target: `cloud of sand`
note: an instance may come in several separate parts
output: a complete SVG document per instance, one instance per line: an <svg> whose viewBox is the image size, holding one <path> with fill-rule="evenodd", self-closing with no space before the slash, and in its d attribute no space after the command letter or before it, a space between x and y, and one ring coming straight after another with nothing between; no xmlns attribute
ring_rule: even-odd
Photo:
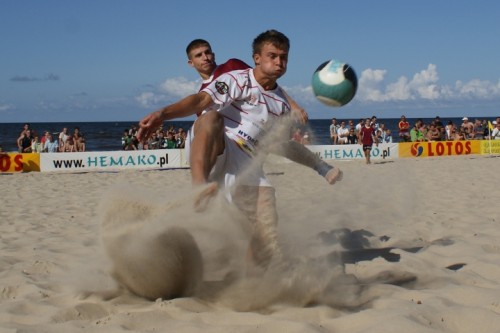
<svg viewBox="0 0 500 333"><path fill-rule="evenodd" d="M161 193L153 193L147 189L122 185L111 189L102 200L100 214L103 245L112 261L115 278L135 293L150 299L183 296L194 296L241 311L263 311L279 304L302 306L318 304L352 308L362 306L373 296L366 284L345 273L343 264L336 258L328 255L333 249L320 242L320 237L299 238L312 230L317 230L316 236L333 229L351 227L350 219L357 219L357 214L346 203L355 202L361 197L357 191L343 192L342 200L338 200L338 194L333 194L332 199L339 201L330 206L315 210L315 216L306 212L294 215L285 212L297 210L295 202L281 203L281 209L286 220L308 219L317 221L328 220L331 216L331 209L335 206L337 219L332 223L319 223L315 228L295 222L293 230L285 230L281 233L283 244L288 251L283 259L272 263L268 270L257 276L247 276L246 255L251 228L247 218L224 199L224 193L220 193L204 212L198 213L193 210L194 191L187 186L171 188L165 186ZM291 121L279 123L260 144L265 145L277 142L279 138L288 137ZM379 203L379 187L373 186L364 189L364 207L388 207ZM400 208L391 212L406 211L407 196L399 196ZM266 155L259 155L246 172L250 172L265 159ZM131 283L122 277L129 275L135 276Z"/></svg>

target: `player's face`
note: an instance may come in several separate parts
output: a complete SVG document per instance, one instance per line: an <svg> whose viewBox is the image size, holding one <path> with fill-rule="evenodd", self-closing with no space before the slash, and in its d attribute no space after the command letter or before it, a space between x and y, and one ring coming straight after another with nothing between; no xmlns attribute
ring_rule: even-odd
<svg viewBox="0 0 500 333"><path fill-rule="evenodd" d="M210 47L205 45L206 46L201 46L191 50L189 57L188 64L196 69L200 75L209 77L212 73L216 66L215 59L215 55L212 51Z"/></svg>
<svg viewBox="0 0 500 333"><path fill-rule="evenodd" d="M267 76L274 79L278 79L286 73L288 58L288 51L280 49L276 47L271 43L267 43L263 45L260 53L254 55L255 64L259 67L261 72Z"/></svg>

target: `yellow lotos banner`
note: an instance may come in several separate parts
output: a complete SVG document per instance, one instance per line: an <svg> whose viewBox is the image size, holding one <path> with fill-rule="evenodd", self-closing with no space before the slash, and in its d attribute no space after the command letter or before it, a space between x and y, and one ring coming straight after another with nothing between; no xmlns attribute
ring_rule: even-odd
<svg viewBox="0 0 500 333"><path fill-rule="evenodd" d="M40 154L36 153L0 153L0 172L6 172L10 173L15 172L19 172L40 171Z"/></svg>
<svg viewBox="0 0 500 333"><path fill-rule="evenodd" d="M421 142L403 143L399 143L399 157L427 157L444 156L461 155L480 154L481 150L481 140L473 140L471 141L453 141L431 142Z"/></svg>
<svg viewBox="0 0 500 333"><path fill-rule="evenodd" d="M500 154L500 140L482 140L481 142L480 149L480 153L488 155L489 154Z"/></svg>

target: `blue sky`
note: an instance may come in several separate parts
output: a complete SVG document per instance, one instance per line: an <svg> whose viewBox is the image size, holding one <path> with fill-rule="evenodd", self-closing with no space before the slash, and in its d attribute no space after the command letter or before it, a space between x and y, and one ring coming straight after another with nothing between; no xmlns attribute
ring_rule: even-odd
<svg viewBox="0 0 500 333"><path fill-rule="evenodd" d="M0 122L89 121L136 121L148 113L196 91L200 81L193 69L187 65L185 47L193 38L204 38L211 42L219 64L233 56L251 63L251 42L256 35L271 28L284 32L291 40L288 72L279 82L309 112L310 118L356 118L375 114L380 118L398 117L402 114L412 117L457 116L500 116L500 1L425 0L415 1L394 0L324 1L292 2L255 0L247 3L230 0L209 1L51 0L0 0ZM339 108L325 107L314 98L310 86L312 73L322 62L333 58L349 63L356 71L359 82L358 94L349 105Z"/></svg>

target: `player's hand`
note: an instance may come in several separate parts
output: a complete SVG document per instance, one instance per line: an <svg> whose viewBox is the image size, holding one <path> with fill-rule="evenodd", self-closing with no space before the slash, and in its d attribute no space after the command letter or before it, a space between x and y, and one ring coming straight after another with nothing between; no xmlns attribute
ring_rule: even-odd
<svg viewBox="0 0 500 333"><path fill-rule="evenodd" d="M163 119L160 111L155 111L144 117L139 123L139 129L137 133L137 139L141 142L146 141L163 123Z"/></svg>
<svg viewBox="0 0 500 333"><path fill-rule="evenodd" d="M297 119L300 123L304 124L308 122L308 115L306 111L304 109L300 108L295 108L291 110L292 116L296 121Z"/></svg>

